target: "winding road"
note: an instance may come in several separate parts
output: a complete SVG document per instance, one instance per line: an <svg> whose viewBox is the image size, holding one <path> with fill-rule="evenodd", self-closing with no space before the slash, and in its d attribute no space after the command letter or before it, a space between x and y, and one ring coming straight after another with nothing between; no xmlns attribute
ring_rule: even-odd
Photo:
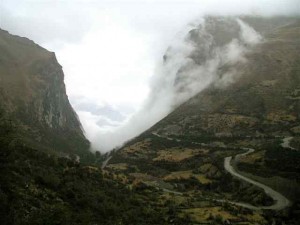
<svg viewBox="0 0 300 225"><path fill-rule="evenodd" d="M220 202L225 202L254 210L270 209L273 210L282 210L290 205L290 201L284 196L270 187L244 176L237 171L235 169L232 165L232 160L238 161L240 158L245 156L254 152L256 150L249 148L239 148L242 150L248 151L247 152L235 155L234 158L231 156L224 158L224 166L225 170L235 177L239 179L249 183L263 189L267 195L268 195L273 199L275 203L270 206L253 206L253 205L241 202L234 202L225 200L215 199L213 200ZM153 132L152 135L169 140L175 141L180 143L182 140L163 136L159 134ZM289 137L283 139L282 147L291 148L289 142L293 138ZM104 169L111 158L111 155L102 163L102 169ZM210 146L204 143L192 142L193 144L197 144L203 146ZM171 190L163 189L165 191L175 193ZM180 194L177 191L176 194Z"/></svg>
<svg viewBox="0 0 300 225"><path fill-rule="evenodd" d="M113 156L109 156L106 160L102 162L101 170L102 169L103 170L105 168L112 157Z"/></svg>
<svg viewBox="0 0 300 225"><path fill-rule="evenodd" d="M267 195L268 195L273 199L275 203L273 205L269 206L253 206L253 205L241 202L235 202L224 200L217 200L215 201L222 202L227 202L236 205L254 210L268 209L275 210L281 210L289 206L290 205L290 201L284 196L270 187L244 176L236 171L232 165L233 156L229 156L224 159L224 166L225 170L231 174L233 176L239 179L252 184L258 187L263 189ZM254 152L256 150L249 148L239 148L242 150L247 150L247 152L236 155L235 154L234 160L238 161L240 158ZM173 139L169 137L165 137L156 133L151 133L156 136L161 138L165 138L169 140L173 140L178 142L182 141L178 139ZM282 140L285 144L287 141L287 147L289 147L289 142L292 138L287 139L287 138ZM208 144L193 142L193 144L198 144L202 146L209 146Z"/></svg>
<svg viewBox="0 0 300 225"><path fill-rule="evenodd" d="M283 143L280 145L284 148L285 148L293 150L298 150L290 146L290 143L293 138L294 137L286 137L282 139Z"/></svg>
<svg viewBox="0 0 300 225"><path fill-rule="evenodd" d="M263 209L282 210L290 205L290 201L284 196L270 187L256 181L244 176L236 171L232 165L231 164L233 158L234 157L230 156L224 159L224 167L226 171L227 171L233 176L237 178L252 184L258 187L263 189L267 195L269 195L275 202L273 205L269 206L262 206L258 207L248 204L243 203L231 202L232 203L236 205L239 205L247 208L254 209L258 209L256 210ZM241 157L245 156L255 151L254 149L247 149L249 150L245 153L239 154L235 156L235 160L236 158L237 160Z"/></svg>

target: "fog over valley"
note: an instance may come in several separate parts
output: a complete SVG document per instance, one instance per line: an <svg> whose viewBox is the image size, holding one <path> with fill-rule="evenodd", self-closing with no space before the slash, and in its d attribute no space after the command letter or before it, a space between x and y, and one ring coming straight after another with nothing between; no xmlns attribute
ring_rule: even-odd
<svg viewBox="0 0 300 225"><path fill-rule="evenodd" d="M0 0L0 225L193 225L200 224L241 225L300 225L300 0L66 0Z"/></svg>
<svg viewBox="0 0 300 225"><path fill-rule="evenodd" d="M92 150L106 152L120 145L144 131L166 116L175 108L211 84L221 87L225 87L234 81L237 75L236 68L246 62L245 56L256 45L264 41L263 35L242 19L233 16L242 15L264 16L281 15L299 15L300 9L298 0L277 1L263 0L245 1L229 0L221 1L196 0L180 1L159 0L131 1L57 1L35 1L1 0L0 21L1 28L18 35L28 37L40 45L54 52L65 73L65 80L68 96L81 121L87 137L92 143ZM225 40L217 40L213 27L223 23L227 24L233 31L234 35ZM230 16L225 20L219 18L217 22L212 22L207 15L220 16ZM227 72L220 77L219 71L225 64L228 68Z"/></svg>

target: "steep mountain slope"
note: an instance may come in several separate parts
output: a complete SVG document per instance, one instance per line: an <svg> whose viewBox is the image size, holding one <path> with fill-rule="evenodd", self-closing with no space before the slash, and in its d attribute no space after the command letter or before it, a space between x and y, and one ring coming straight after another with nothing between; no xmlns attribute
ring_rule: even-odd
<svg viewBox="0 0 300 225"><path fill-rule="evenodd" d="M195 132L204 136L226 136L231 137L251 135L252 136L259 135L291 135L293 128L299 124L299 92L300 84L299 69L300 65L299 58L299 22L293 24L274 31L273 33L266 36L264 41L253 49L247 56L247 63L240 65L236 65L238 72L233 83L229 85L219 85L218 80L205 90L179 107L159 124L155 126L155 129L161 129L167 131L167 127L163 126L164 122L170 125L170 121L178 126L178 132L173 131L178 135L182 133L186 134L192 134Z"/></svg>
<svg viewBox="0 0 300 225"><path fill-rule="evenodd" d="M98 158L87 151L89 145L82 132L80 124L67 99L63 82L63 73L53 54L24 38L13 36L4 31L0 31L0 170L0 224L188 224L299 224L299 176L299 94L299 44L300 22L294 18L271 18L243 17L239 18L207 17L202 25L188 33L187 39L196 47L189 57L188 63L178 70L175 85L180 98L201 83L202 78L191 72L200 71L213 75L208 87L180 106L164 119L113 154L101 169ZM290 205L277 208L273 197L264 191L254 182L263 184L288 198ZM238 174L247 178L243 180L234 178L224 167L224 163ZM235 46L242 54L227 55L228 50L236 50ZM172 56L172 51L167 53L164 58L166 65ZM80 162L65 156L81 155ZM253 31L251 26L261 34L262 38ZM82 161L84 154L88 160ZM210 71L210 65L216 66Z"/></svg>
<svg viewBox="0 0 300 225"><path fill-rule="evenodd" d="M241 17L237 21L235 18L207 17L204 26L207 34L203 33L203 25L197 29L190 31L188 38L197 47L189 57L198 66L205 65L218 55L218 66L208 87L177 108L169 115L140 136L129 142L121 149L113 154L107 169L127 176L132 180L134 185L154 186L161 190L161 200L170 199L169 195L173 193L174 203L182 216L188 216L196 223L228 220L232 223L245 222L249 224L269 224L276 221L280 224L282 220L290 224L297 224L300 193L300 173L299 168L300 152L280 146L283 138L291 136L293 147L299 150L299 144L300 96L300 63L299 59L300 47L300 21L296 18L275 18ZM267 185L289 198L293 203L291 208L277 213L254 211L254 218L248 214L232 202L241 202L244 208L252 208L243 203L248 203L259 206L275 204L263 190L239 179L232 178L224 168L224 158L243 152L252 147L254 151L244 156L234 159L233 166L240 174ZM241 30L244 24L253 26L247 29L257 29L262 37L252 45L251 40L242 44L247 49L242 60L225 61L219 49L236 39L240 42ZM177 76L178 95L185 93L191 69L187 67L179 70ZM232 203L223 205L225 199ZM251 38L251 32L245 38ZM166 54L165 61L170 57ZM201 72L198 78L201 82ZM182 199L181 194L187 198Z"/></svg>
<svg viewBox="0 0 300 225"><path fill-rule="evenodd" d="M83 164L67 158L48 154L41 150L19 144L10 144L9 134L4 137L0 135L0 225L39 225L43 224L54 225L80 225L85 224L89 225L96 224L102 225L113 224L134 224L138 225L167 224L185 224L184 220L179 218L170 211L171 204L166 204L162 206L156 203L156 194L143 189L137 190L131 190L121 183L114 180L111 174L102 172L100 166L95 163Z"/></svg>
<svg viewBox="0 0 300 225"><path fill-rule="evenodd" d="M12 35L5 31L0 30L0 120L2 125L8 124L25 140L31 145L38 145L42 148L45 148L59 152L63 151L69 153L77 154L86 152L89 147L89 143L84 136L81 126L76 114L72 108L67 97L64 82L64 75L61 67L56 60L55 54L44 49L33 42L25 38Z"/></svg>
<svg viewBox="0 0 300 225"><path fill-rule="evenodd" d="M99 156L89 152L89 143L84 136L80 123L68 100L63 82L64 77L61 67L56 60L54 53L49 52L27 39L11 35L5 31L0 30L0 225L37 225L46 224L50 225L113 224L169 224L170 220L174 224L180 224L184 223L182 219L169 212L170 205L157 206L155 193L148 193L143 190L131 190L123 184L114 180L112 174L102 172L99 162ZM150 207L142 207L146 205Z"/></svg>

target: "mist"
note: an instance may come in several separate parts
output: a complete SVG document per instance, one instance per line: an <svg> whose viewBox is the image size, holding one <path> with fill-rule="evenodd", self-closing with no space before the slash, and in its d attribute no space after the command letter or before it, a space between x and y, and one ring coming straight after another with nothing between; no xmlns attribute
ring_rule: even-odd
<svg viewBox="0 0 300 225"><path fill-rule="evenodd" d="M243 2L234 0L220 1L197 0L183 1L156 0L134 1L34 1L2 0L0 7L0 27L12 33L32 39L39 44L56 53L58 60L63 67L68 96L82 123L87 137L92 143L92 151L98 150L104 152L121 145L150 127L167 115L175 108L211 84L223 87L232 83L238 75L234 68L236 64L246 63L245 55L256 45L263 41L263 36L256 31L242 19L236 19L234 15L247 14L259 16L286 15L298 15L300 11L300 5L298 0L279 1L270 1L248 0ZM207 19L206 15L221 15L229 17L229 22L237 30L236 35L229 40L217 46L213 46L212 36L206 28ZM219 68L225 65L229 65L229 70L220 77ZM189 32L195 30L193 37Z"/></svg>
<svg viewBox="0 0 300 225"><path fill-rule="evenodd" d="M230 21L239 25L239 32L237 37L231 40L223 46L212 46L212 40L208 38L209 36L205 28L207 19L197 20L197 26L186 26L185 30L179 34L169 47L164 56L164 60L158 64L150 84L150 92L141 109L131 117L124 125L112 132L108 132L104 134L95 133L95 146L99 146L109 139L106 146L110 146L112 137L114 138L113 143L117 143L121 144L125 141L139 134L153 125L161 119L169 114L172 110L192 97L213 83L219 86L224 87L235 81L236 70L230 70L220 77L218 74L218 69L225 65L230 66L246 62L245 54L251 50L251 48L262 41L262 36L240 19L234 18L229 18ZM194 29L197 30L201 44L203 48L187 38L189 31ZM191 57L192 52L200 49L205 58L201 64L196 63Z"/></svg>

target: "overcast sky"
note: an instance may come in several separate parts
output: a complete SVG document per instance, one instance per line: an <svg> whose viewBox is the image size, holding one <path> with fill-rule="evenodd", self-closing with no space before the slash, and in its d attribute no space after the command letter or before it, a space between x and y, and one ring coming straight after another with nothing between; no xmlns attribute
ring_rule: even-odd
<svg viewBox="0 0 300 225"><path fill-rule="evenodd" d="M216 0L139 0L125 1L117 0L99 1L85 0L0 0L0 27L14 34L27 37L51 51L56 52L58 60L63 67L67 88L67 92L73 106L79 115L88 136L93 142L98 143L94 147L104 151L119 144L126 138L119 129L125 122L130 121L130 117L142 109L151 89L150 82L155 73L157 66L162 60L163 55L168 47L189 24L206 13L221 14L226 15L247 13L268 15L279 14L295 14L300 13L299 0L228 0L224 1Z"/></svg>

